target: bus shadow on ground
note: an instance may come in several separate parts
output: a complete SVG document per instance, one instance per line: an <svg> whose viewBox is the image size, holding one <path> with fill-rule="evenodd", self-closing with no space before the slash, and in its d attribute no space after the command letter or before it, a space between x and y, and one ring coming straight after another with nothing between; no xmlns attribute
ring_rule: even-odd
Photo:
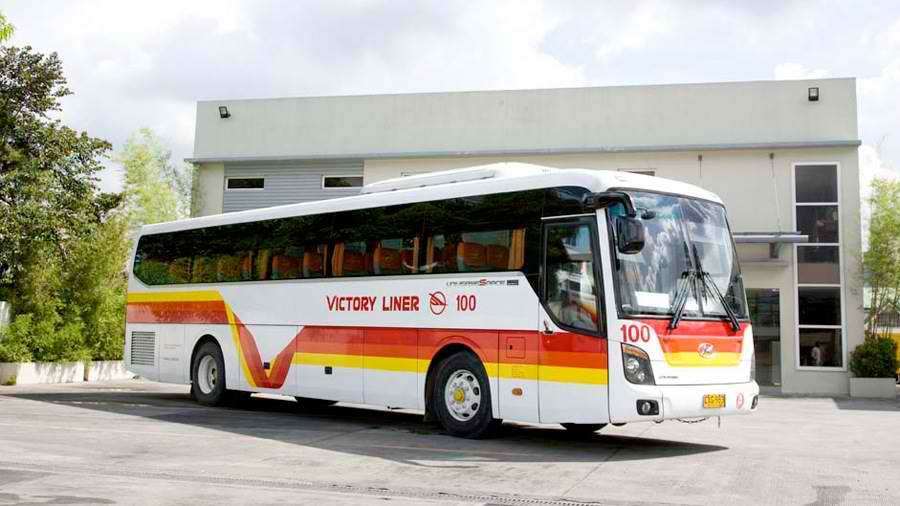
<svg viewBox="0 0 900 506"><path fill-rule="evenodd" d="M613 462L670 458L726 450L723 446L599 433L580 435L561 428L504 423L496 437L483 440L466 440L449 435L437 424L425 423L421 414L343 405L309 408L287 399L253 397L233 407L208 408L197 405L189 394L117 389L115 391L87 390L82 392L9 394L13 397L124 415L137 416L162 422L225 432L240 437L259 438L331 451L385 459L417 466L466 467L489 462L515 463L520 462Z"/></svg>

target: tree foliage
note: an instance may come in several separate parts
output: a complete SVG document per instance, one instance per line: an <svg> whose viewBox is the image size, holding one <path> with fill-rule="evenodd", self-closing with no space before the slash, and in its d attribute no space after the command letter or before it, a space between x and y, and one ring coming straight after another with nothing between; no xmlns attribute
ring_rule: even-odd
<svg viewBox="0 0 900 506"><path fill-rule="evenodd" d="M60 109L60 99L70 94L57 54L43 55L29 48L0 47L0 298L12 302L14 320L0 340L0 360L77 360L86 358L113 359L122 355L125 287L124 268L128 252L127 221L120 209L122 200L121 195L99 193L95 175L102 167L100 159L111 147L107 142L66 127L51 115Z"/></svg>
<svg viewBox="0 0 900 506"><path fill-rule="evenodd" d="M73 240L89 234L92 227L119 203L115 196L98 194L95 175L102 167L99 158L111 148L107 142L73 130L50 118L51 113L60 110L60 99L71 94L63 76L61 63L55 53L46 56L32 51L30 47L0 47L0 245L0 285L12 285L28 258L51 247L56 255L66 257Z"/></svg>
<svg viewBox="0 0 900 506"><path fill-rule="evenodd" d="M161 139L150 128L143 128L132 135L121 150L115 154L114 160L122 165L124 170L124 192L129 220L132 227L174 220L190 215L191 179L191 171L184 166L174 164L171 160L171 151L167 149Z"/></svg>
<svg viewBox="0 0 900 506"><path fill-rule="evenodd" d="M900 311L900 180L891 180L877 179L872 182L872 192L870 200L871 214L869 233L869 249L864 253L863 260L868 284L871 290L871 297L867 331L868 336L885 335L889 328L897 323L893 317Z"/></svg>
<svg viewBox="0 0 900 506"><path fill-rule="evenodd" d="M7 40L13 35L14 31L14 26L7 21L4 15L0 11L0 42Z"/></svg>

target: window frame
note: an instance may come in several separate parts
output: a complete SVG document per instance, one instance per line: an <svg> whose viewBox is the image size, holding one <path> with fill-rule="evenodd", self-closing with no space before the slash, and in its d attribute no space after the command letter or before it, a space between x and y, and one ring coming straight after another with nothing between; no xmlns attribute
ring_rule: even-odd
<svg viewBox="0 0 900 506"><path fill-rule="evenodd" d="M321 189L331 191L346 191L363 188L365 186L363 174L323 174L321 180ZM328 187L325 185L325 181L330 178L358 178L362 181L359 186L335 187Z"/></svg>
<svg viewBox="0 0 900 506"><path fill-rule="evenodd" d="M236 176L229 176L225 178L225 191L231 192L258 191L262 191L266 190L265 182L267 181L265 176L256 177ZM263 181L263 186L260 188L229 188L229 182L232 180L255 180L257 179Z"/></svg>
<svg viewBox="0 0 900 506"><path fill-rule="evenodd" d="M602 339L608 338L607 334L605 290L603 281L600 248L596 214L592 213L578 216L544 217L541 223L541 256L539 266L539 300L544 311L555 325L562 329L573 333L595 337ZM547 302L547 291L549 287L547 281L547 249L546 245L548 229L555 226L587 225L591 236L592 258L596 291L596 302L598 318L597 331L590 331L568 325L560 321L555 313L549 309Z"/></svg>
<svg viewBox="0 0 900 506"><path fill-rule="evenodd" d="M791 222L793 230L797 230L797 207L818 206L833 206L837 208L838 241L834 243L813 243L793 244L793 273L794 315L793 336L794 365L796 371L842 372L848 371L848 337L846 329L847 315L845 285L845 260L843 244L844 222L841 211L842 189L841 163L837 161L803 161L801 162L792 162L790 174L791 192ZM815 366L801 365L800 356L800 329L831 329L840 331L841 345L841 366ZM815 288L837 288L840 294L839 325L828 325L800 324L799 290L806 287ZM799 247L829 246L838 248L839 283L799 283ZM837 202L797 202L797 168L806 166L834 166Z"/></svg>

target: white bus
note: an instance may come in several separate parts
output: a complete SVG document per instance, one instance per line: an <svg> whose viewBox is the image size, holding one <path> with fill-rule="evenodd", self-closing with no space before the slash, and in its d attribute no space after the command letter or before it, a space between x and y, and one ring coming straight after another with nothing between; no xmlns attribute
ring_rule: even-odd
<svg viewBox="0 0 900 506"><path fill-rule="evenodd" d="M635 174L575 169L562 170L508 163L401 178L366 185L358 196L198 218L142 227L130 267L125 356L129 370L150 380L191 385L192 396L203 405L215 405L255 392L284 394L309 404L343 402L421 410L456 436L481 437L505 420L561 424L570 430L595 431L607 424L750 413L756 409L759 389L751 377L753 341L738 263L723 204L715 194L684 183Z"/></svg>

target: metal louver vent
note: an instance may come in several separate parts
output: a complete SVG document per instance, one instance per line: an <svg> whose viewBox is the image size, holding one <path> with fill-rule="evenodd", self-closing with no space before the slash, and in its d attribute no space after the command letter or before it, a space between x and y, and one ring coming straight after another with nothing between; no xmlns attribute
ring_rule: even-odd
<svg viewBox="0 0 900 506"><path fill-rule="evenodd" d="M131 335L131 364L136 365L144 365L151 366L155 365L155 332L137 331L133 331Z"/></svg>

